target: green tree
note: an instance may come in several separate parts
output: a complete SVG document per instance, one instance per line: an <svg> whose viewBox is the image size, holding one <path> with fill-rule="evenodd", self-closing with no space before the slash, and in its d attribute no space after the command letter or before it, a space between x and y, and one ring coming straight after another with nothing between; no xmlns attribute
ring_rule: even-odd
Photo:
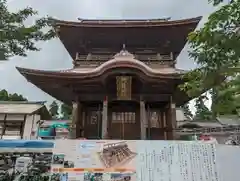
<svg viewBox="0 0 240 181"><path fill-rule="evenodd" d="M10 94L4 89L0 91L0 101L27 101L27 99L21 95L16 93L12 94Z"/></svg>
<svg viewBox="0 0 240 181"><path fill-rule="evenodd" d="M61 105L61 116L62 114L61 119L71 119L72 115L72 107L64 103Z"/></svg>
<svg viewBox="0 0 240 181"><path fill-rule="evenodd" d="M233 81L229 82L226 84L221 84L221 86L216 87L211 90L212 98L212 110L213 114L215 117L219 115L238 114L240 107L240 76L239 76Z"/></svg>
<svg viewBox="0 0 240 181"><path fill-rule="evenodd" d="M184 113L185 117L192 119L193 117L193 115L191 111L190 112L189 104L187 103L182 106L181 107Z"/></svg>
<svg viewBox="0 0 240 181"><path fill-rule="evenodd" d="M0 100L3 101L8 101L8 92L4 89L0 91Z"/></svg>
<svg viewBox="0 0 240 181"><path fill-rule="evenodd" d="M50 105L49 111L52 117L52 118L57 119L58 119L59 113L58 115L59 106L56 101L53 101Z"/></svg>
<svg viewBox="0 0 240 181"><path fill-rule="evenodd" d="M212 120L212 113L206 106L204 102L204 101L206 98L202 96L201 96L196 99L195 109L196 107L196 112L194 118L194 120L198 120L205 121Z"/></svg>
<svg viewBox="0 0 240 181"><path fill-rule="evenodd" d="M9 94L9 101L26 101L28 100L21 95L16 93L12 94Z"/></svg>
<svg viewBox="0 0 240 181"><path fill-rule="evenodd" d="M209 16L208 20L202 28L189 34L189 41L191 48L190 56L200 67L190 72L183 77L187 80L181 88L186 91L189 96L195 97L205 92L213 87L217 90L218 94L215 94L214 103L214 114L220 112L228 106L222 107L233 103L225 98L230 97L230 92L237 97L240 91L240 87L235 84L239 81L240 59L240 0L231 0L228 4L224 4L216 11ZM224 0L212 0L214 5L217 5ZM219 105L215 104L216 99Z"/></svg>
<svg viewBox="0 0 240 181"><path fill-rule="evenodd" d="M48 17L44 17L40 19L36 20L34 24L30 26L26 26L24 23L26 19L34 15L37 15L37 11L35 11L29 7L22 9L17 12L10 12L8 9L6 0L0 0L0 60L8 60L8 58L15 55L22 56L26 56L26 51L30 50L31 51L38 51L39 49L35 46L35 42L48 40L54 37L56 35L52 27L47 31L43 31L43 28L52 25L52 20Z"/></svg>

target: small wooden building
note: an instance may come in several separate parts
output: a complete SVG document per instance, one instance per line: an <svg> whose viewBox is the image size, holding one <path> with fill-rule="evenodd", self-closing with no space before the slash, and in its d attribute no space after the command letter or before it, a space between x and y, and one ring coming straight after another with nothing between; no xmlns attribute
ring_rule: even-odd
<svg viewBox="0 0 240 181"><path fill-rule="evenodd" d="M51 119L51 117L47 109L44 104L44 102L26 102L6 101L0 101L0 129L1 133L0 134L1 138L0 139L36 139L36 135L34 134L33 136L32 132L35 132L37 128L37 122L41 120L42 119Z"/></svg>
<svg viewBox="0 0 240 181"><path fill-rule="evenodd" d="M126 139L174 139L173 128L176 128L176 116L175 107L184 104L190 98L177 87L184 81L181 78L185 71L177 69L175 66L177 56L179 55L187 40L187 35L197 27L201 17L196 18L172 21L165 19L133 20L89 20L79 19L79 22L72 22L56 20L55 28L61 41L73 59L73 68L68 70L56 71L49 71L21 68L17 68L22 75L30 82L34 84L47 93L56 98L70 105L73 104L74 110L73 121L76 127L76 137L97 138Z"/></svg>

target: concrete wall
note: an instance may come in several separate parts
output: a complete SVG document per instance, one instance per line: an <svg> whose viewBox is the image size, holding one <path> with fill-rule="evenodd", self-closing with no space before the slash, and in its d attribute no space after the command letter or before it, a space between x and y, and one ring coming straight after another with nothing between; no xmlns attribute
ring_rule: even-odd
<svg viewBox="0 0 240 181"><path fill-rule="evenodd" d="M219 172L220 177L220 181L239 181L239 175L240 159L239 154L240 156L240 147L238 146L231 146L218 144L217 147L216 153L217 157L216 160Z"/></svg>

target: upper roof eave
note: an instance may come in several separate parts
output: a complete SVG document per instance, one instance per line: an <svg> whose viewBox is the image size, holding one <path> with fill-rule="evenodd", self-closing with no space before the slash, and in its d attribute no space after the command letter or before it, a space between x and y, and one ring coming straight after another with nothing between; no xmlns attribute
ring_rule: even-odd
<svg viewBox="0 0 240 181"><path fill-rule="evenodd" d="M202 18L202 16L200 16L198 17L185 19L177 20L171 20L171 21L164 19L155 19L141 20L135 19L137 20L95 20L81 19L80 18L78 22L70 21L66 21L54 19L55 23L55 26L59 26L78 27L161 27L168 26L181 25L194 24L198 24L199 22Z"/></svg>

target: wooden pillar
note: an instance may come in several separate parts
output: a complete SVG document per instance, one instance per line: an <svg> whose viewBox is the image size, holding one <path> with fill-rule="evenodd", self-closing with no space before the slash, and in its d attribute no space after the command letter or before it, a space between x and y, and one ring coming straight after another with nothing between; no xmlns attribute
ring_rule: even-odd
<svg viewBox="0 0 240 181"><path fill-rule="evenodd" d="M145 128L146 122L146 114L145 103L144 101L140 101L140 124L141 136L141 140L145 140L146 138L146 126Z"/></svg>
<svg viewBox="0 0 240 181"><path fill-rule="evenodd" d="M151 140L151 118L149 105L147 105L147 114L146 112L147 118L147 129L148 131L147 130L148 135L147 136L148 140Z"/></svg>
<svg viewBox="0 0 240 181"><path fill-rule="evenodd" d="M82 121L82 116L83 108L81 103L79 102L77 102L75 106L76 106L75 117L75 121L76 129L75 127L76 131L76 138L80 138L83 137L82 133L79 131L83 129L82 124L83 124Z"/></svg>
<svg viewBox="0 0 240 181"><path fill-rule="evenodd" d="M167 135L167 139L169 140L173 140L174 138L174 130L176 127L176 108L175 104L172 99L171 97L169 103L170 104L168 104L166 113L167 121L167 131L168 129Z"/></svg>
<svg viewBox="0 0 240 181"><path fill-rule="evenodd" d="M172 115L171 119L172 117L171 121L172 129L173 129L172 134L172 139L176 139L177 138L175 130L177 127L176 112L176 105L172 100L171 105L171 117Z"/></svg>
<svg viewBox="0 0 240 181"><path fill-rule="evenodd" d="M162 109L161 112L161 123L162 129L161 129L163 132L163 136L164 140L167 140L167 128L166 130L167 126L167 120L166 113L166 109Z"/></svg>
<svg viewBox="0 0 240 181"><path fill-rule="evenodd" d="M107 99L103 101L103 105L102 118L102 128L101 133L102 139L107 139L109 137L108 133L109 135L108 130L109 132L108 127L108 101Z"/></svg>
<svg viewBox="0 0 240 181"><path fill-rule="evenodd" d="M71 103L73 104L72 107L72 120L71 131L69 136L71 139L75 139L76 137L76 130L77 116L77 103L75 102Z"/></svg>
<svg viewBox="0 0 240 181"><path fill-rule="evenodd" d="M167 128L167 140L172 140L173 139L172 130L172 119L171 108L171 104L168 104L166 111L166 119L167 117L166 121L167 125L166 124Z"/></svg>

